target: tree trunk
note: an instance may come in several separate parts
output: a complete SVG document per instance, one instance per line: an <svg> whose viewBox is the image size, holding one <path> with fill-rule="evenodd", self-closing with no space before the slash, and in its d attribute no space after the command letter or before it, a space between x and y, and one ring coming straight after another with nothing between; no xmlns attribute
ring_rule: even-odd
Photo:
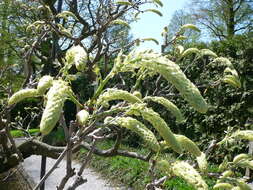
<svg viewBox="0 0 253 190"><path fill-rule="evenodd" d="M235 12L234 7L233 3L234 4L233 0L229 0L231 1L228 1L228 13L227 28L227 39L232 39L234 37L235 33Z"/></svg>
<svg viewBox="0 0 253 190"><path fill-rule="evenodd" d="M23 170L22 167L18 166L18 167L12 169L12 173L8 171L9 172L1 173L0 176L0 189L3 190L32 190L32 187L27 178L28 177L23 174Z"/></svg>

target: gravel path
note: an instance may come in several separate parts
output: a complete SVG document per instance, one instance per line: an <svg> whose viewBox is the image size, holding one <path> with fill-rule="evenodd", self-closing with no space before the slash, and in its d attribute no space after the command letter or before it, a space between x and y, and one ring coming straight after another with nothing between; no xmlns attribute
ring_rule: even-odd
<svg viewBox="0 0 253 190"><path fill-rule="evenodd" d="M122 187L118 187L111 185L108 181L103 178L96 172L89 168L86 168L83 173L82 178L87 179L87 183L85 183L77 188L77 190L127 190L127 188ZM34 155L27 158L26 158L22 164L22 168L24 175L30 183L34 186L40 181L40 172L41 160L41 156ZM64 159L58 166L58 168L50 175L46 181L45 186L45 190L56 190L56 186L60 183L61 179L65 176L66 170L66 163ZM53 166L56 160L49 158L47 158L47 171ZM75 169L76 172L80 168L80 164L74 161L73 160L72 167L77 169ZM69 179L68 183L66 184L65 189L75 181L74 177ZM15 143L19 144L25 141L25 139L23 138L19 138L14 140L17 142Z"/></svg>
<svg viewBox="0 0 253 190"><path fill-rule="evenodd" d="M101 178L101 176L92 170L88 168L89 169L85 169L83 173L83 177L87 179L88 181L82 185L77 188L77 190L81 190L85 189L90 190L107 190L124 189L122 188L112 187L109 183L109 182ZM27 173L36 185L39 181L40 177L40 172L41 156L32 156L24 160L23 166L24 170ZM56 187L60 182L62 178L65 174L66 163L65 160L59 164L57 169L52 173L46 181L45 185L45 189L48 190L52 190L56 189ZM55 160L53 159L47 158L47 170L51 168L55 162ZM80 164L73 162L73 167L76 168L76 172L79 168ZM71 178L65 187L67 187L74 182L74 178Z"/></svg>

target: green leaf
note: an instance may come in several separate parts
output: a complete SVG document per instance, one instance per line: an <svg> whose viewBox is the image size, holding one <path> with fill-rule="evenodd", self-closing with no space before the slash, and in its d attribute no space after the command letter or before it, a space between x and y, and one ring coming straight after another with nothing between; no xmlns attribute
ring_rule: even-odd
<svg viewBox="0 0 253 190"><path fill-rule="evenodd" d="M117 19L113 21L112 20L111 25L123 25L129 28L130 28L130 26L126 21L119 19Z"/></svg>
<svg viewBox="0 0 253 190"><path fill-rule="evenodd" d="M72 34L70 33L71 32L66 29L64 30L65 29L59 31L61 32L61 33L66 36L70 38L72 37Z"/></svg>
<svg viewBox="0 0 253 190"><path fill-rule="evenodd" d="M180 54L182 54L184 51L184 47L181 45L177 45L175 48L176 51Z"/></svg>
<svg viewBox="0 0 253 190"><path fill-rule="evenodd" d="M200 52L201 56L208 56L215 57L216 59L217 56L214 52L208 49L201 49Z"/></svg>
<svg viewBox="0 0 253 190"><path fill-rule="evenodd" d="M227 83L231 85L236 88L241 88L241 83L238 77L233 75L226 75L223 80L223 82Z"/></svg>
<svg viewBox="0 0 253 190"><path fill-rule="evenodd" d="M176 37L175 36L176 40L186 40L188 38L185 36L181 35Z"/></svg>
<svg viewBox="0 0 253 190"><path fill-rule="evenodd" d="M221 172L226 170L228 166L228 161L227 156L226 156L223 161L219 166L219 171Z"/></svg>
<svg viewBox="0 0 253 190"><path fill-rule="evenodd" d="M186 49L182 54L181 57L185 57L191 54L198 54L201 52L196 48L190 48Z"/></svg>
<svg viewBox="0 0 253 190"><path fill-rule="evenodd" d="M141 12L137 12L136 14L135 12L134 18L137 19L138 19L138 17Z"/></svg>
<svg viewBox="0 0 253 190"><path fill-rule="evenodd" d="M163 7L163 3L159 0L153 0L153 2L157 4L162 7Z"/></svg>
<svg viewBox="0 0 253 190"><path fill-rule="evenodd" d="M231 73L233 75L237 77L238 77L238 74L236 70L234 69L229 68L231 67L227 67L226 69L225 67L224 73L227 74Z"/></svg>
<svg viewBox="0 0 253 190"><path fill-rule="evenodd" d="M159 42L154 38L145 38L141 40L146 41L152 41L156 43L158 46L159 44Z"/></svg>
<svg viewBox="0 0 253 190"><path fill-rule="evenodd" d="M160 16L163 16L161 12L156 9L148 9L144 11L147 12L152 12Z"/></svg>
<svg viewBox="0 0 253 190"><path fill-rule="evenodd" d="M59 31L62 32L60 33L66 36L71 38L72 36L71 32L65 28L60 24L57 24L58 28L59 26Z"/></svg>
<svg viewBox="0 0 253 190"><path fill-rule="evenodd" d="M200 32L201 30L196 26L192 24L186 24L182 26L181 25L180 31L185 31L185 29L189 29L194 30Z"/></svg>
<svg viewBox="0 0 253 190"><path fill-rule="evenodd" d="M253 113L253 107L249 107L248 109L247 107L247 111L251 113Z"/></svg>
<svg viewBox="0 0 253 190"><path fill-rule="evenodd" d="M127 1L116 1L115 3L119 5L123 5L130 6L132 5L132 3Z"/></svg>
<svg viewBox="0 0 253 190"><path fill-rule="evenodd" d="M241 190L252 190L252 188L247 184L243 181L238 179L239 180L236 180L237 185L239 186Z"/></svg>
<svg viewBox="0 0 253 190"><path fill-rule="evenodd" d="M64 11L60 13L55 16L59 18L64 18L66 21L68 17L72 17L76 20L78 20L74 13L73 13L69 11Z"/></svg>
<svg viewBox="0 0 253 190"><path fill-rule="evenodd" d="M248 160L251 159L251 155L247 154L243 154L245 153L241 154L240 154L234 157L233 162L235 164L236 164L244 160Z"/></svg>
<svg viewBox="0 0 253 190"><path fill-rule="evenodd" d="M231 137L232 138L239 140L246 140L253 141L253 130L239 130L235 132L234 132Z"/></svg>

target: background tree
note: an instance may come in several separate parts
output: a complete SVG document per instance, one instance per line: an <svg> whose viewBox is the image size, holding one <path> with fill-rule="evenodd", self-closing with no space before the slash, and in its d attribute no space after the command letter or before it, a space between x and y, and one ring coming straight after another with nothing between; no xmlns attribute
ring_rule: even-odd
<svg viewBox="0 0 253 190"><path fill-rule="evenodd" d="M181 27L186 24L196 24L196 21L193 16L189 13L188 13L183 9L182 9L174 12L171 19L170 18L170 22L168 26L168 38L171 39L173 38L177 31L179 31L180 27ZM184 32L184 36L188 38L182 41L182 45L184 45L188 43L192 43L197 42L200 38L201 33L193 30L188 30Z"/></svg>
<svg viewBox="0 0 253 190"><path fill-rule="evenodd" d="M200 140L201 144L206 144L212 140L215 139L223 138L224 134L228 127L233 130L248 127L250 128L247 122L251 120L251 114L248 110L253 106L250 100L252 97L252 86L250 80L250 78L252 67L249 60L250 60L249 52L252 52L252 40L250 32L245 31L245 33L234 35L231 39L215 40L211 41L208 43L201 42L189 43L184 44L184 48L190 47L195 49L195 53L191 54L179 62L179 64L189 78L194 81L202 92L204 96L211 106L208 113L204 115L199 114L195 112L176 97L174 93L168 90L175 101L180 104L188 117L186 122L178 128L184 134ZM223 72L225 65L223 64L211 63L207 64L210 58L205 57L199 60L198 50L211 48L217 55L224 56L230 56L234 66L237 70L240 76L239 80L243 85L239 88L231 88L227 85L223 83L221 79L224 74ZM245 146L234 146L229 148L230 156L236 153L247 150ZM217 160L222 159L222 158L226 152L222 151L221 156L210 156L210 159ZM173 59L177 60L177 57L180 51L173 53L172 50L168 52L169 56L173 55ZM168 115L168 119L167 122L174 126L174 124ZM194 124L194 128L190 127ZM181 46L182 51L184 50Z"/></svg>
<svg viewBox="0 0 253 190"><path fill-rule="evenodd" d="M198 0L192 0L189 6L193 16L199 24L203 26L203 28L207 30L214 37L220 39L228 39L232 38L236 34L238 34L251 31L253 24L253 2L246 0L206 0L202 1Z"/></svg>
<svg viewBox="0 0 253 190"><path fill-rule="evenodd" d="M25 51L25 45L30 41L26 38L29 34L26 30L27 23L30 23L36 20L35 11L32 7L29 7L22 2L9 0L5 0L0 2L0 10L1 8L0 15L1 18L0 23L0 43L1 41L0 53L1 83L1 87L5 86L6 82L13 83L8 85L11 89L15 89L19 86L20 82L22 83L23 78L25 70L23 63L22 57ZM19 78L21 80L15 80Z"/></svg>

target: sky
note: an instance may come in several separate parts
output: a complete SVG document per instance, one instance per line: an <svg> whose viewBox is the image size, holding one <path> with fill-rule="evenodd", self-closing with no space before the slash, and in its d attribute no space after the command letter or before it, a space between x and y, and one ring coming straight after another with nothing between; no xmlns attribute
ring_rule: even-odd
<svg viewBox="0 0 253 190"><path fill-rule="evenodd" d="M161 17L154 13L148 12L139 15L139 19L138 21L131 24L131 32L134 38L149 38L151 37L156 39L159 41L159 45L157 45L153 42L147 42L143 43L140 45L140 49L146 49L146 48L150 49L150 48L155 50L160 53L160 47L162 42L162 38L161 33L164 27L168 25L173 14L176 10L181 9L185 6L187 0L162 0L163 4L163 7L156 8L164 15ZM155 8L154 6L146 7L149 8Z"/></svg>

